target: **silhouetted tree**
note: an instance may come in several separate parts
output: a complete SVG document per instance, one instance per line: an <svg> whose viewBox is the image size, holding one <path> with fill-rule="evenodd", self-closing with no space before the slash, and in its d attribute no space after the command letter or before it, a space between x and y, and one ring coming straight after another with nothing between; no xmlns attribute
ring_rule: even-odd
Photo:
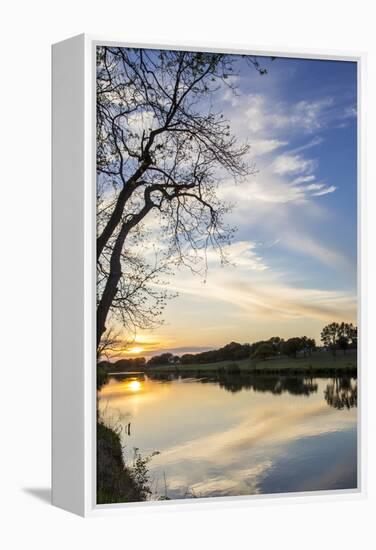
<svg viewBox="0 0 376 550"><path fill-rule="evenodd" d="M336 349L338 348L342 349L344 353L349 346L350 342L355 348L357 344L357 327L351 323L347 323L343 322L339 323L334 322L324 327L321 333L321 339L325 346L332 350L333 355L336 356Z"/></svg>
<svg viewBox="0 0 376 550"><path fill-rule="evenodd" d="M288 356L291 356L295 358L297 357L297 352L303 350L305 345L304 342L303 338L297 337L293 337L284 342L282 349L283 353Z"/></svg>
<svg viewBox="0 0 376 550"><path fill-rule="evenodd" d="M160 355L153 356L147 363L147 366L162 365L166 365L173 364L174 358L174 357L172 353L167 352Z"/></svg>
<svg viewBox="0 0 376 550"><path fill-rule="evenodd" d="M334 322L322 328L321 336L321 340L325 346L332 350L333 356L337 355L336 354L336 348L338 340L340 336L340 326L338 322Z"/></svg>
<svg viewBox="0 0 376 550"><path fill-rule="evenodd" d="M314 351L316 347L316 343L315 339L311 338L307 338L305 343L308 350L309 355L313 354L312 353L312 351Z"/></svg>
<svg viewBox="0 0 376 550"><path fill-rule="evenodd" d="M357 348L358 332L357 326L353 326L351 323L350 327L349 340L352 347Z"/></svg>
<svg viewBox="0 0 376 550"><path fill-rule="evenodd" d="M306 336L304 336L300 338L301 342L301 348L300 348L303 352L304 353L304 357L306 357L307 353L310 355L316 346L315 340Z"/></svg>
<svg viewBox="0 0 376 550"><path fill-rule="evenodd" d="M338 338L337 343L339 348L342 349L344 354L345 354L349 344L349 341L347 337L343 335L342 335Z"/></svg>
<svg viewBox="0 0 376 550"><path fill-rule="evenodd" d="M281 353L284 341L283 339L277 336L274 336L270 338L268 342L271 344L276 354Z"/></svg>
<svg viewBox="0 0 376 550"><path fill-rule="evenodd" d="M343 350L344 355L351 342L356 348L357 338L357 327L354 327L352 323L347 323L341 322L339 329L339 333L338 344L339 348Z"/></svg>
<svg viewBox="0 0 376 550"><path fill-rule="evenodd" d="M183 354L181 358L181 362L183 365L186 364L192 364L195 362L196 358L197 357L193 354Z"/></svg>
<svg viewBox="0 0 376 550"><path fill-rule="evenodd" d="M149 326L158 321L166 299L166 294L159 291L154 283L160 268L160 261L153 267L144 262L141 254L133 258L132 249L147 217L154 213L168 243L166 256L161 259L165 269L171 268L170 259L188 265L194 270L198 270L198 257L209 244L221 253L223 246L232 238L233 230L224 224L223 217L229 207L219 199L216 191L218 172L238 180L254 170L245 157L248 151L248 144L239 144L231 133L228 121L212 108L211 101L222 84L234 89L233 75L239 57L225 54L161 50L150 50L102 46L97 48L97 185L98 192L97 245L98 287L97 292L97 347L106 328L106 321L110 311L119 316L124 324L131 327ZM243 57L261 74L266 73L254 57Z"/></svg>
<svg viewBox="0 0 376 550"><path fill-rule="evenodd" d="M254 358L261 358L262 360L266 360L266 358L274 356L276 353L271 343L265 342L259 345L256 349L253 355Z"/></svg>

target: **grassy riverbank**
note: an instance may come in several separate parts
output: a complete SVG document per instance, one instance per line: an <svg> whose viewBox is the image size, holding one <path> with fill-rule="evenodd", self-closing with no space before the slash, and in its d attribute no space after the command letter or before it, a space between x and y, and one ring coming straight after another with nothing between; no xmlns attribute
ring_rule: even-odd
<svg viewBox="0 0 376 550"><path fill-rule="evenodd" d="M97 422L97 504L102 504L128 502L136 502L146 500L150 492L148 485L147 472L145 466L146 461L138 456L134 468L128 468L124 463L120 437L116 431L106 426L101 422Z"/></svg>
<svg viewBox="0 0 376 550"><path fill-rule="evenodd" d="M225 361L213 363L200 364L174 365L161 365L150 367L145 372L156 373L180 373L184 375L201 376L224 373L227 374L246 374L265 375L269 374L330 376L335 375L354 375L357 370L357 353L352 351L345 354L339 353L334 357L331 353L319 352L314 352L311 356L294 358L280 357L267 360L261 360L257 361L246 359L235 361Z"/></svg>

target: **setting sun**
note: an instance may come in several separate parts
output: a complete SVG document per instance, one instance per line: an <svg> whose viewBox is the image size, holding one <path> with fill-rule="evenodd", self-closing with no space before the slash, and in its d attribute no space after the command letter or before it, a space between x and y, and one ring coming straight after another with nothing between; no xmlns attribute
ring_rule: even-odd
<svg viewBox="0 0 376 550"><path fill-rule="evenodd" d="M142 353L144 350L145 349L139 346L134 346L136 347L131 348L128 350L127 351L128 353L137 354Z"/></svg>

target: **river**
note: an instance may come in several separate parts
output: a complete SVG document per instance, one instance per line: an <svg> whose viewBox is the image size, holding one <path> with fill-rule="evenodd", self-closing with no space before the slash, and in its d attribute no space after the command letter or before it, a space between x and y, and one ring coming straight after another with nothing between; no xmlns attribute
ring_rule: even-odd
<svg viewBox="0 0 376 550"><path fill-rule="evenodd" d="M120 430L126 463L131 463L135 447L145 457L157 451L148 464L153 498L176 498L244 495L357 488L357 380L348 378L254 377L241 375L218 378L183 378L174 376L156 377L134 374L112 376L99 393L99 412L106 424Z"/></svg>

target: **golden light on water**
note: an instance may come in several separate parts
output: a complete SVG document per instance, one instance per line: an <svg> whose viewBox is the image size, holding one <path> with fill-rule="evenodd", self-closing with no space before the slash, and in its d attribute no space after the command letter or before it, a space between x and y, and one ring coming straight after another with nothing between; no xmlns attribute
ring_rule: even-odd
<svg viewBox="0 0 376 550"><path fill-rule="evenodd" d="M140 381L136 380L133 380L128 383L128 389L134 392L137 392L141 390L142 386Z"/></svg>

